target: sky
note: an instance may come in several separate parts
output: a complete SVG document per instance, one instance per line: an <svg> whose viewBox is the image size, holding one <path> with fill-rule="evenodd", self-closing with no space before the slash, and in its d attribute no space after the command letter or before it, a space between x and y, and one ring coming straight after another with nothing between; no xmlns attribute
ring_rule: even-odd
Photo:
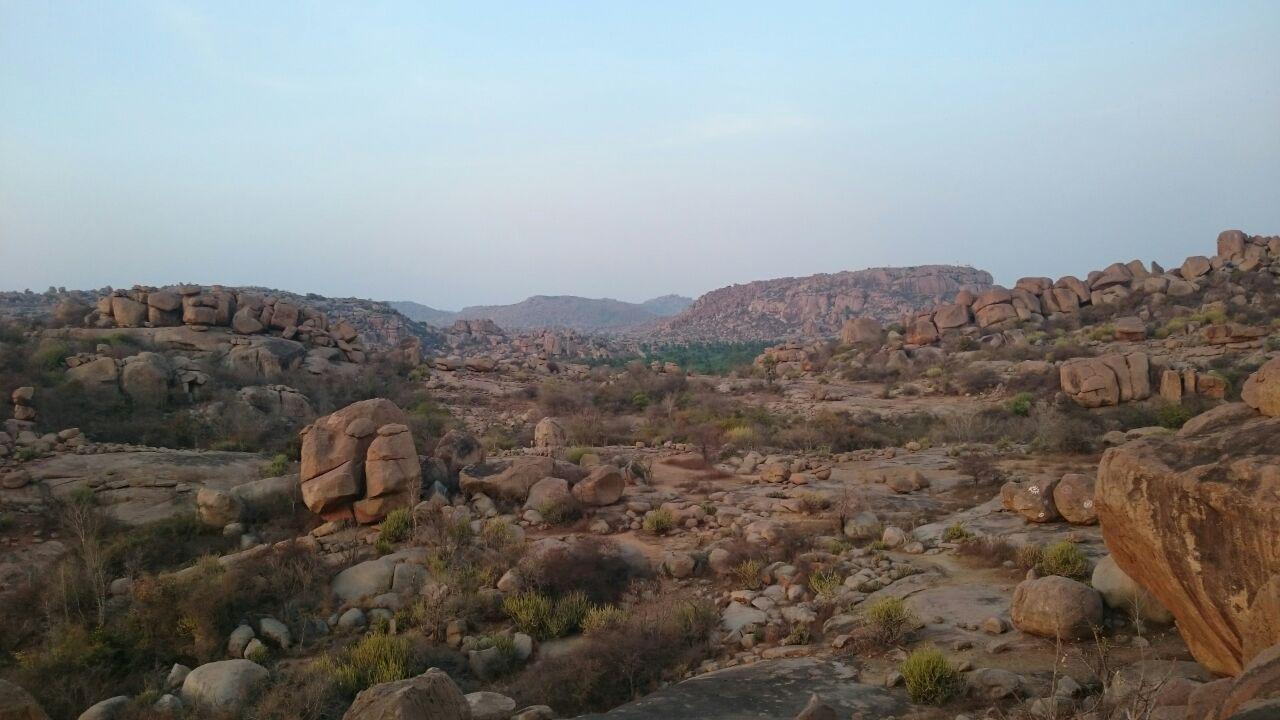
<svg viewBox="0 0 1280 720"><path fill-rule="evenodd" d="M90 288L187 282L258 285L329 295L413 300L440 308L514 302L534 294L571 294L636 301L671 292L694 296L736 282L878 266L953 262L987 269L1007 285L1020 276L1077 274L1135 258L1176 266L1189 254L1212 254L1219 230L1280 235L1280 2L661 2L237 2L0 0L0 289Z"/></svg>

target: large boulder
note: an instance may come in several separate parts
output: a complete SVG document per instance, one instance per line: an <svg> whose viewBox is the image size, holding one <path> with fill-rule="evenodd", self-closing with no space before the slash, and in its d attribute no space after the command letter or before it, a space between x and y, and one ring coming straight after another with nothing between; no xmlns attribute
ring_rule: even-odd
<svg viewBox="0 0 1280 720"><path fill-rule="evenodd" d="M1072 473L1063 476L1052 490L1053 503L1057 511L1065 519L1072 524L1089 525L1097 523L1097 515L1093 499L1095 482L1095 476Z"/></svg>
<svg viewBox="0 0 1280 720"><path fill-rule="evenodd" d="M482 443L471 434L461 430L450 430L441 437L434 451L433 455L444 462L449 473L454 474L464 467L483 463L485 459L485 451Z"/></svg>
<svg viewBox="0 0 1280 720"><path fill-rule="evenodd" d="M147 306L144 304L130 298L121 296L113 296L110 303L111 313L117 327L143 327L147 318Z"/></svg>
<svg viewBox="0 0 1280 720"><path fill-rule="evenodd" d="M1090 636L1093 628L1101 625L1103 620L1103 607L1101 598L1098 592L1084 584L1061 576L1051 576L1023 581L1016 587L1011 610L1012 622L1018 629L1031 634L1066 640L1075 640Z"/></svg>
<svg viewBox="0 0 1280 720"><path fill-rule="evenodd" d="M564 447L567 443L567 434L562 424L557 418L547 417L538 422L534 431L534 447L544 449L552 449Z"/></svg>
<svg viewBox="0 0 1280 720"><path fill-rule="evenodd" d="M1196 426L1200 432L1142 438L1108 450L1101 459L1094 501L1105 541L1117 565L1171 612L1195 659L1215 674L1237 674L1258 650L1280 642L1280 623L1272 619L1275 589L1280 586L1280 485L1280 419L1256 415L1226 423L1206 423Z"/></svg>
<svg viewBox="0 0 1280 720"><path fill-rule="evenodd" d="M873 318L862 317L845 321L841 331L841 342L845 344L857 344L880 345L883 335L883 329L880 323Z"/></svg>
<svg viewBox="0 0 1280 720"><path fill-rule="evenodd" d="M445 671L432 667L421 675L413 678L375 685L359 693L350 707L343 716L343 720L472 720L472 714L466 698Z"/></svg>
<svg viewBox="0 0 1280 720"><path fill-rule="evenodd" d="M572 491L573 496L581 503L588 506L603 506L610 505L618 501L621 497L625 487L625 482L621 470L614 465L604 464L595 468L583 479L573 486Z"/></svg>
<svg viewBox="0 0 1280 720"><path fill-rule="evenodd" d="M162 355L151 352L143 352L125 359L120 374L120 387L136 406L159 407L167 402L169 391L169 384L173 373L169 361Z"/></svg>
<svg viewBox="0 0 1280 720"><path fill-rule="evenodd" d="M110 357L101 357L86 363L68 369L66 374L68 380L79 383L85 390L91 392L108 390L114 393L117 389L120 370L117 361Z"/></svg>
<svg viewBox="0 0 1280 720"><path fill-rule="evenodd" d="M1024 483L1012 482L1005 483L1001 488L1000 495L1002 506L1007 510L1017 513L1029 522L1043 523L1059 520L1060 516L1054 500L1055 487L1060 483L1058 478L1043 478Z"/></svg>
<svg viewBox="0 0 1280 720"><path fill-rule="evenodd" d="M246 707L257 691L269 678L268 670L247 659L232 659L207 663L192 670L183 681L181 693L184 702L208 712L228 713L234 716Z"/></svg>
<svg viewBox="0 0 1280 720"><path fill-rule="evenodd" d="M397 507L411 507L416 503L421 477L421 469L404 414L392 401L379 398L357 402L318 420L302 430L301 472L300 477L303 499L310 510L329 519L356 519L362 522L375 522Z"/></svg>
<svg viewBox="0 0 1280 720"><path fill-rule="evenodd" d="M1124 355L1115 354L1092 358L1076 358L1063 363L1060 370L1061 389L1075 402L1083 407L1092 408L1117 405L1122 402L1147 399L1151 393L1149 362L1146 353L1135 352Z"/></svg>
<svg viewBox="0 0 1280 720"><path fill-rule="evenodd" d="M486 464L466 467L460 474L460 488L467 494L483 493L491 498L523 503L527 499L530 489L534 484L547 477L557 476L557 467L552 458L544 456L525 456L516 458L504 467L496 464Z"/></svg>
<svg viewBox="0 0 1280 720"><path fill-rule="evenodd" d="M0 720L48 720L48 716L34 698L24 689L0 678Z"/></svg>
<svg viewBox="0 0 1280 720"><path fill-rule="evenodd" d="M1241 398L1246 404L1269 417L1280 417L1280 358L1275 358L1270 360L1249 377L1242 387Z"/></svg>

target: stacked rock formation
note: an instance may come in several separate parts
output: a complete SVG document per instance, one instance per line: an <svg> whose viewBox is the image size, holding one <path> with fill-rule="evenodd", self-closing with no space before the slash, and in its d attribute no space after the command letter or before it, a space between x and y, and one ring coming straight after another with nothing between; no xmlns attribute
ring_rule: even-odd
<svg viewBox="0 0 1280 720"><path fill-rule="evenodd" d="M184 325L198 328L227 327L241 335L272 334L307 345L337 349L348 362L362 363L366 358L365 348L354 326L346 321L330 322L326 315L307 306L268 295L237 291L217 286L209 288L192 285L180 285L168 288L135 287L130 290L116 290L98 300L96 307L85 319L88 324L102 328L174 327Z"/></svg>
<svg viewBox="0 0 1280 720"><path fill-rule="evenodd" d="M1280 360L1271 360L1246 382L1245 403L1224 404L1190 421L1174 436L1150 436L1108 450L1102 458L1095 493L1095 504L1105 540L1117 565L1171 612L1195 659L1216 674L1234 675L1264 649L1280 642L1280 505L1280 456L1275 439L1280 436L1280 404L1276 398L1280 380Z"/></svg>
<svg viewBox="0 0 1280 720"><path fill-rule="evenodd" d="M36 410L32 404L34 396L34 387L29 386L26 386L15 389L11 394L11 399L13 406L13 419L24 422L33 422L37 416Z"/></svg>
<svg viewBox="0 0 1280 720"><path fill-rule="evenodd" d="M1091 408L1116 405L1122 402L1147 399L1151 395L1150 366L1147 355L1141 352L1135 352L1124 355L1112 354L1094 358L1076 358L1063 363L1059 370L1062 390L1074 401L1081 406Z"/></svg>
<svg viewBox="0 0 1280 720"><path fill-rule="evenodd" d="M934 343L950 333L985 335L1013 329L1023 322L1041 320L1059 314L1075 314L1085 306L1113 304L1137 292L1178 297L1192 294L1200 288L1211 271L1232 268L1247 272L1266 270L1280 275L1280 237L1249 236L1238 230L1227 230L1218 236L1218 254L1212 257L1191 256L1178 268L1167 271L1153 263L1148 267L1138 260L1113 264L1102 270L1090 272L1084 280L1073 276L1064 276L1055 280L1045 277L1020 278L1012 289L996 286L979 293L960 291L952 303L906 316L903 323L908 344L922 345ZM1224 343L1256 341L1258 336L1241 337L1230 330L1221 330L1218 339Z"/></svg>
<svg viewBox="0 0 1280 720"><path fill-rule="evenodd" d="M394 509L413 506L419 499L421 480L421 465L403 412L391 401L379 398L355 403L317 420L302 431L301 473L300 478L303 500L310 510L329 520L352 520L364 524L377 522Z"/></svg>

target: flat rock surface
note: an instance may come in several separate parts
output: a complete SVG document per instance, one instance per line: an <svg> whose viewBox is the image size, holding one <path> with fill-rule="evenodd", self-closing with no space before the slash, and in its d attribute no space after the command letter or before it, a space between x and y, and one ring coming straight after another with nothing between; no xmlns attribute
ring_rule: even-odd
<svg viewBox="0 0 1280 720"><path fill-rule="evenodd" d="M867 718L878 718L901 712L906 708L905 699L896 697L886 690L852 681L852 670L841 663L807 658L796 658L760 662L713 672L681 682L603 714L581 716L580 720L603 718L618 720L674 720L680 718L699 718L705 720L791 720L803 709L812 692L837 711L837 717L844 718L855 712L865 713Z"/></svg>

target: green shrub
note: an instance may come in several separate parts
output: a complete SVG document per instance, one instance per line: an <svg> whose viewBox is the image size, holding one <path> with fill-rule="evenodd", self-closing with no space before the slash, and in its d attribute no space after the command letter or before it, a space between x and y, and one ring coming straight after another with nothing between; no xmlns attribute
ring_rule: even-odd
<svg viewBox="0 0 1280 720"><path fill-rule="evenodd" d="M659 508L646 514L643 523L643 529L647 532L654 535L664 535L671 531L676 525L676 517L671 511L665 508Z"/></svg>
<svg viewBox="0 0 1280 720"><path fill-rule="evenodd" d="M327 676L343 695L350 697L367 688L377 684L405 679L412 675L410 664L411 647L407 638L374 632L367 635L337 654L318 661L318 670Z"/></svg>
<svg viewBox="0 0 1280 720"><path fill-rule="evenodd" d="M548 525L563 525L575 521L581 517L581 510L574 502L550 500L539 505L537 511Z"/></svg>
<svg viewBox="0 0 1280 720"><path fill-rule="evenodd" d="M839 571L833 570L820 570L810 573L808 580L809 587L818 597L827 598L834 597L842 587L843 579Z"/></svg>
<svg viewBox="0 0 1280 720"><path fill-rule="evenodd" d="M958 522L946 527L942 535L943 542L959 542L967 539L971 537L971 533L966 529L962 523Z"/></svg>
<svg viewBox="0 0 1280 720"><path fill-rule="evenodd" d="M1156 414L1157 424L1164 428L1175 429L1181 428L1192 416L1191 410L1179 404L1166 404L1157 409Z"/></svg>
<svg viewBox="0 0 1280 720"><path fill-rule="evenodd" d="M15 522L12 513L5 512L0 514L0 532L5 532L14 526Z"/></svg>
<svg viewBox="0 0 1280 720"><path fill-rule="evenodd" d="M901 640L915 622L915 616L905 605L900 598L886 597L871 603L863 609L863 618L872 632L873 639L884 645L894 644Z"/></svg>
<svg viewBox="0 0 1280 720"><path fill-rule="evenodd" d="M941 705L958 693L962 685L961 675L937 649L919 649L912 652L900 666L899 670L902 675L911 701L918 704Z"/></svg>
<svg viewBox="0 0 1280 720"><path fill-rule="evenodd" d="M586 455L594 451L591 447L576 446L567 449L565 452L565 459L569 462L576 464L580 463L581 459Z"/></svg>
<svg viewBox="0 0 1280 720"><path fill-rule="evenodd" d="M587 617L594 607L584 592L572 592L554 601L547 595L534 589L507 596L503 603L503 610L521 631L539 640L547 640L565 636L582 628Z"/></svg>
<svg viewBox="0 0 1280 720"><path fill-rule="evenodd" d="M1036 570L1046 575L1058 575L1071 578L1078 578L1083 577L1089 572L1089 564L1082 550L1076 545L1068 541L1061 541L1051 545L1045 549Z"/></svg>
<svg viewBox="0 0 1280 720"><path fill-rule="evenodd" d="M813 514L830 508L831 504L831 500L825 496L811 492L805 492L800 497L801 507L803 511L809 514Z"/></svg>
<svg viewBox="0 0 1280 720"><path fill-rule="evenodd" d="M1013 414L1022 417L1026 417L1030 415L1034 400L1034 395L1028 392L1020 392L1012 398L1009 404L1009 411Z"/></svg>
<svg viewBox="0 0 1280 720"><path fill-rule="evenodd" d="M261 466L260 471L260 476L264 478L271 478L283 476L288 473L289 463L288 457L285 454L281 453L273 456L269 462Z"/></svg>
<svg viewBox="0 0 1280 720"><path fill-rule="evenodd" d="M413 519L411 510L407 508L398 508L388 513L382 522L379 531L379 541L385 540L389 544L401 543L410 536L413 526Z"/></svg>

